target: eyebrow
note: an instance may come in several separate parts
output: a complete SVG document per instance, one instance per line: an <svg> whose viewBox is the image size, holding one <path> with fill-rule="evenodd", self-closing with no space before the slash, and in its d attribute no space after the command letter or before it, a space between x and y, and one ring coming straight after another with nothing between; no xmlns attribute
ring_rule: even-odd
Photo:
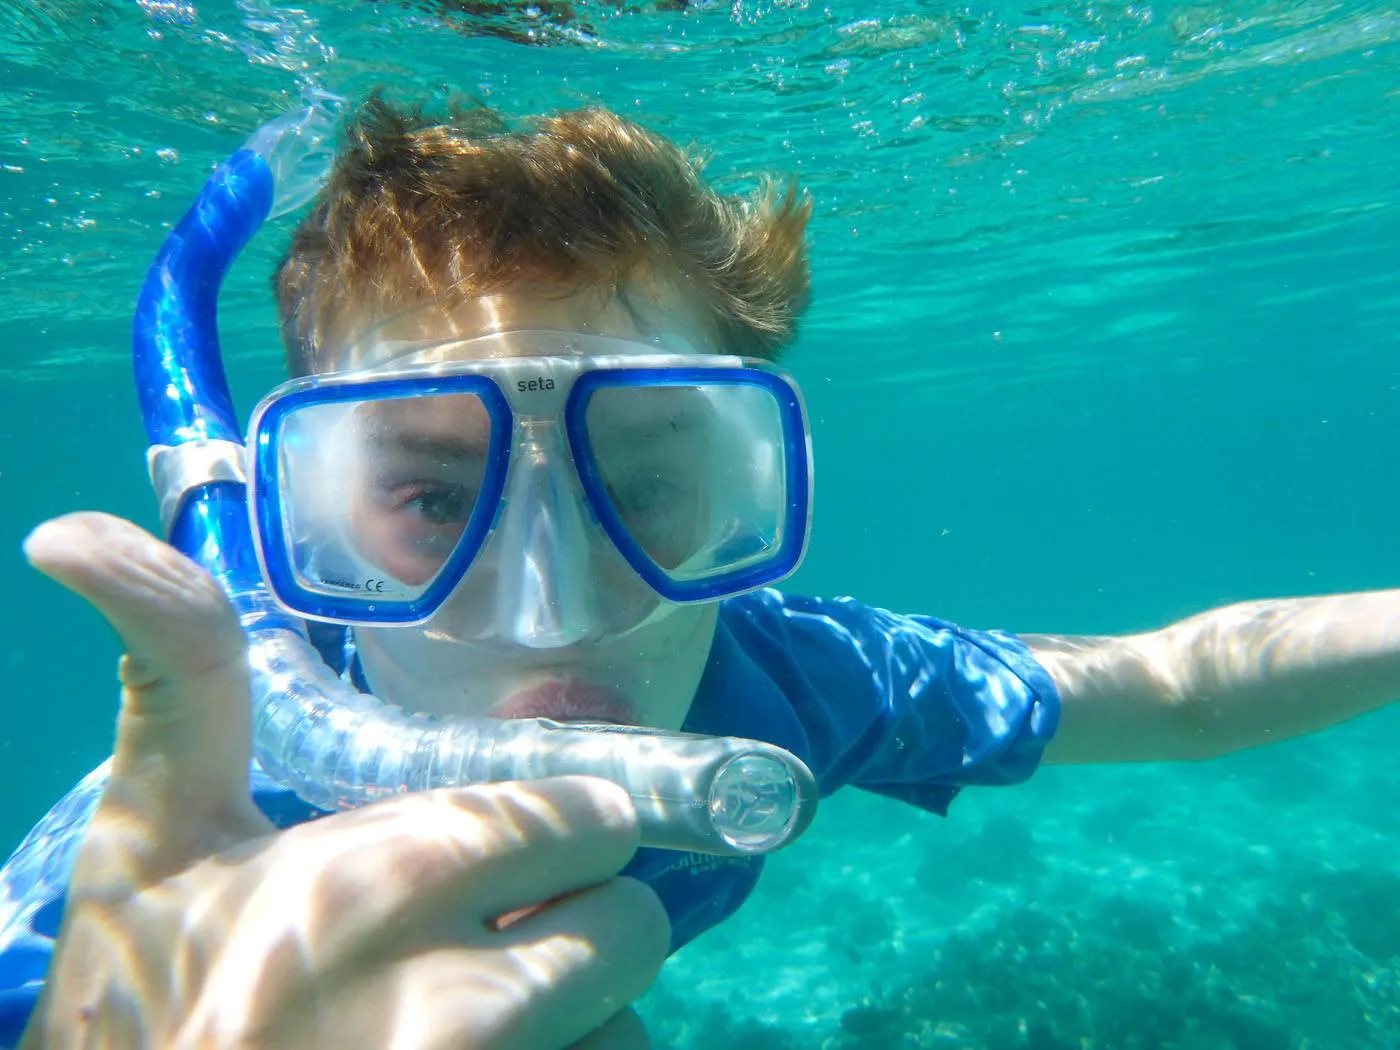
<svg viewBox="0 0 1400 1050"><path fill-rule="evenodd" d="M462 460L483 458L485 454L485 444L468 440L454 435L431 434L396 430L388 432L373 430L366 436L371 450L405 454L438 460Z"/></svg>
<svg viewBox="0 0 1400 1050"><path fill-rule="evenodd" d="M609 436L618 436L637 439L658 436L665 437L670 433L684 434L703 427L712 417L703 405L688 399L683 402L664 407L659 411L651 407L641 412L624 410L620 415L615 412L609 414L611 420L608 426Z"/></svg>
<svg viewBox="0 0 1400 1050"><path fill-rule="evenodd" d="M613 445L635 446L641 452L654 445L668 445L676 440L689 437L700 425L701 419L697 414L687 414L683 417L659 416L651 419L614 422L601 431L593 434L591 439Z"/></svg>

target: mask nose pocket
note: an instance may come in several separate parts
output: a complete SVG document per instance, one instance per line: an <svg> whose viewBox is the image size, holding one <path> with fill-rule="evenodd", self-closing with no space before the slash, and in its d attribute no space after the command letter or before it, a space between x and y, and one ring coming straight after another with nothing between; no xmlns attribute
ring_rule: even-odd
<svg viewBox="0 0 1400 1050"><path fill-rule="evenodd" d="M523 424L507 486L506 500L496 537L498 573L496 595L498 631L503 638L530 648L559 648L587 640L595 633L594 612L591 603L589 513L582 501L558 427L530 421Z"/></svg>

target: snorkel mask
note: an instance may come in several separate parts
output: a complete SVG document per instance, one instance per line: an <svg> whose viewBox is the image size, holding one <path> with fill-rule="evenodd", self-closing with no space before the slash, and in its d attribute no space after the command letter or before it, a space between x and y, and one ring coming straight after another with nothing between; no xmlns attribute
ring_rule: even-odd
<svg viewBox="0 0 1400 1050"><path fill-rule="evenodd" d="M510 371L518 361L465 366L413 355L388 372L295 381L261 406L251 427L254 500L250 514L248 461L220 359L215 318L218 292L227 268L266 218L288 213L314 197L327 169L337 100L321 95L301 111L268 124L217 169L154 261L138 302L132 356L149 440L151 476L170 543L208 569L232 599L248 638L254 712L254 757L265 773L321 809L357 806L406 791L568 774L601 776L625 788L638 811L642 845L723 854L765 853L795 839L810 823L818 797L812 773L794 755L766 743L613 725L414 714L354 689L329 669L306 638L305 617L350 624L421 624L492 563L524 520L508 508L550 477L529 468L531 420L549 418L567 438L589 522L603 530L618 556L664 602L702 601L763 585L791 572L800 557L810 496L805 444L792 443L801 400L771 372L728 358L599 361L594 352L587 370L557 347L533 361L567 398L533 406ZM302 468L320 452L354 433L377 434L408 398L459 398L448 405L477 437L481 458L470 466L474 498L458 508L452 536L415 547L420 569L406 572L345 528L334 501L354 491L354 472L343 465L340 478ZM785 484L773 501L771 444L767 463L692 479L699 501L687 521L656 532L616 490L629 461L594 409L608 400L662 414L664 424L738 413L753 426L776 425ZM533 595L517 590L513 597L526 630L570 629L571 618L552 609L547 588Z"/></svg>
<svg viewBox="0 0 1400 1050"><path fill-rule="evenodd" d="M375 366L292 381L273 391L253 413L251 498L256 542L265 577L280 603L300 616L349 626L366 682L383 699L419 710L579 720L679 724L708 654L716 601L788 576L806 543L810 485L807 430L798 389L778 368L736 357L661 352L651 343L561 331L509 330L417 346Z"/></svg>

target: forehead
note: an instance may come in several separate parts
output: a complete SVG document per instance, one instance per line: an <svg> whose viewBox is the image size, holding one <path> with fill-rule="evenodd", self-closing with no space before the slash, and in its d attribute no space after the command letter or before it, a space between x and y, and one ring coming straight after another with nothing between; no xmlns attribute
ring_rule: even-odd
<svg viewBox="0 0 1400 1050"><path fill-rule="evenodd" d="M640 276L614 288L582 287L573 290L524 285L489 295L462 298L448 303L431 303L382 317L349 309L338 326L348 334L333 362L337 369L362 367L383 356L385 346L466 341L486 335L524 330L569 332L646 342L661 352L695 353L718 352L719 347L702 301L681 283ZM513 350L509 339L484 348L465 347L453 352L457 360L483 356L532 356L534 352L527 345Z"/></svg>

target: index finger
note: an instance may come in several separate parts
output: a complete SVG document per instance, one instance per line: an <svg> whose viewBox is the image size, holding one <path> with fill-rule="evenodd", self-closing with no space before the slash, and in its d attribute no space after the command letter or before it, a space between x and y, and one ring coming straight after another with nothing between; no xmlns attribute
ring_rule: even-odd
<svg viewBox="0 0 1400 1050"><path fill-rule="evenodd" d="M484 920L492 920L511 910L560 897L613 878L631 859L639 843L638 820L631 801L620 786L602 779L580 775L487 785L459 793L455 801L460 810L484 822L485 848L463 885L471 912Z"/></svg>
<svg viewBox="0 0 1400 1050"><path fill-rule="evenodd" d="M440 941L472 940L495 928L494 919L509 911L553 900L611 879L632 858L638 843L637 819L630 800L619 786L597 778L573 776L416 793L324 819L289 831L304 847L287 854L288 880L315 883L316 914L325 924L313 922L310 939L335 954L381 945L386 936L409 949Z"/></svg>

